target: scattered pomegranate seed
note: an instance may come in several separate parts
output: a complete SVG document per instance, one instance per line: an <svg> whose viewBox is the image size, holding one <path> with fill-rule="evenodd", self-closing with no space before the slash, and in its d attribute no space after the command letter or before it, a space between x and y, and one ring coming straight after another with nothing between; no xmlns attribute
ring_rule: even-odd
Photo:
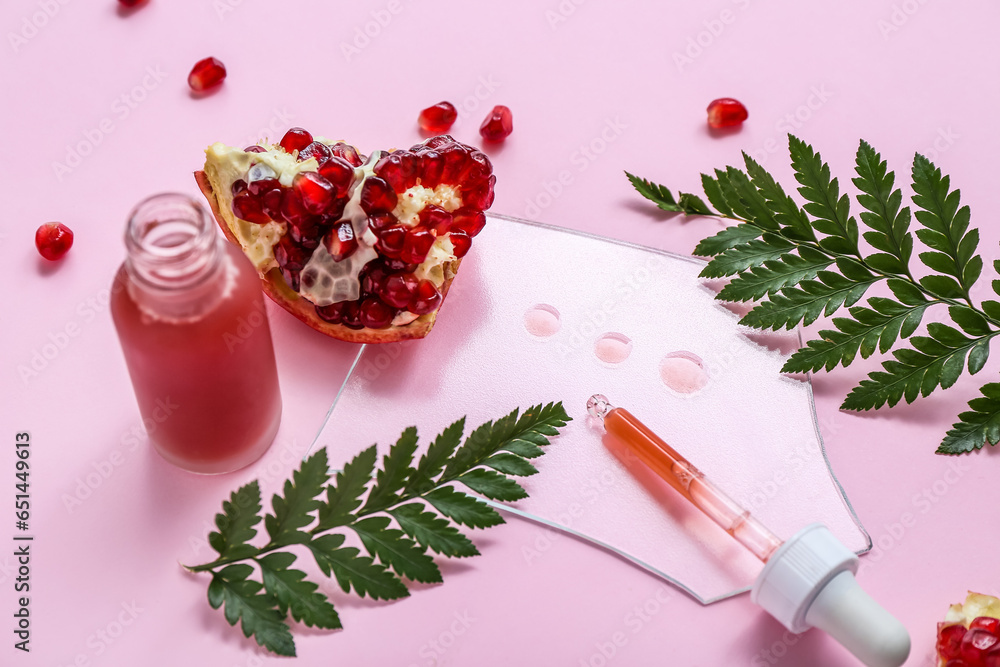
<svg viewBox="0 0 1000 667"><path fill-rule="evenodd" d="M418 281L416 277L410 274L394 274L386 277L382 282L378 290L378 294L383 301L396 308L403 309L407 307L412 299L418 285Z"/></svg>
<svg viewBox="0 0 1000 667"><path fill-rule="evenodd" d="M313 136L307 131L298 127L293 127L286 132L279 144L287 153L291 153L296 150L301 151L313 142Z"/></svg>
<svg viewBox="0 0 1000 667"><path fill-rule="evenodd" d="M323 243L334 261L340 261L351 255L358 247L358 243L355 237L353 228L350 222L341 222L334 226L323 238Z"/></svg>
<svg viewBox="0 0 1000 667"><path fill-rule="evenodd" d="M442 297L433 284L427 280L421 280L418 284L414 297L408 307L409 311L419 315L427 314L435 310L440 304Z"/></svg>
<svg viewBox="0 0 1000 667"><path fill-rule="evenodd" d="M512 120L512 113L508 107L501 105L496 105L483 122L480 128L480 134L486 141L501 141L511 134L513 129Z"/></svg>
<svg viewBox="0 0 1000 667"><path fill-rule="evenodd" d="M942 623L939 626L937 642L936 646L939 654L946 659L955 658L959 657L960 653L961 644L965 634L966 630L964 626L960 624L954 624L946 625Z"/></svg>
<svg viewBox="0 0 1000 667"><path fill-rule="evenodd" d="M359 316L360 322L367 328L379 329L387 327L390 325L395 314L395 310L373 295L366 298L361 302Z"/></svg>
<svg viewBox="0 0 1000 667"><path fill-rule="evenodd" d="M472 240L470 236L463 232L451 232L449 238L453 246L453 251L456 257L460 258L465 256L471 247Z"/></svg>
<svg viewBox="0 0 1000 667"><path fill-rule="evenodd" d="M197 62L191 71L188 78L188 82L191 89L197 92L201 92L209 90L221 84L227 75L226 69L222 62L213 57L209 57Z"/></svg>
<svg viewBox="0 0 1000 667"><path fill-rule="evenodd" d="M293 187L300 197L306 210L313 214L323 214L332 201L334 193L333 187L325 178L316 172L303 172L296 175L293 181Z"/></svg>
<svg viewBox="0 0 1000 667"><path fill-rule="evenodd" d="M721 98L712 101L707 108L708 116L708 123L710 127L715 129L735 126L739 125L748 118L748 112L745 106L737 100L730 98Z"/></svg>
<svg viewBox="0 0 1000 667"><path fill-rule="evenodd" d="M35 244L38 251L45 259L53 261L57 260L64 256L72 246L74 238L73 232L64 224L55 222L50 222L42 225L36 230L35 239Z"/></svg>
<svg viewBox="0 0 1000 667"><path fill-rule="evenodd" d="M423 131L430 133L437 134L443 133L448 131L457 118L457 112L455 106L445 100L439 103L422 110L418 118L418 123Z"/></svg>

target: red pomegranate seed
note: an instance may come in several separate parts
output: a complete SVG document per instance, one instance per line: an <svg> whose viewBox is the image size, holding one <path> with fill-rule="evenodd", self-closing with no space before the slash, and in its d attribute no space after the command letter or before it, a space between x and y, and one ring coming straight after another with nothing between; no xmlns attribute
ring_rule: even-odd
<svg viewBox="0 0 1000 667"><path fill-rule="evenodd" d="M286 269L298 271L302 269L308 261L311 254L294 242L288 234L282 236L277 244L273 248L274 256L279 265L282 269Z"/></svg>
<svg viewBox="0 0 1000 667"><path fill-rule="evenodd" d="M358 243L355 237L353 228L350 222L341 222L334 226L323 238L323 242L327 250L335 261L341 261L351 255L358 247Z"/></svg>
<svg viewBox="0 0 1000 667"><path fill-rule="evenodd" d="M35 239L35 244L38 251L45 259L53 261L57 260L64 256L72 246L74 238L73 232L64 224L55 222L50 222L42 225L36 230Z"/></svg>
<svg viewBox="0 0 1000 667"><path fill-rule="evenodd" d="M345 305L345 302L339 302L322 307L316 305L315 309L317 314L320 318L329 323L338 324L341 322Z"/></svg>
<svg viewBox="0 0 1000 667"><path fill-rule="evenodd" d="M1000 619L990 617L982 616L974 619L969 625L969 629L979 629L988 631L994 634L1000 634Z"/></svg>
<svg viewBox="0 0 1000 667"><path fill-rule="evenodd" d="M322 176L315 172L303 172L296 175L293 181L293 187L299 196L306 210L313 214L320 214L324 212L334 199L334 190L330 183Z"/></svg>
<svg viewBox="0 0 1000 667"><path fill-rule="evenodd" d="M342 318L341 323L345 326L352 329L360 329L364 327L360 319L360 305L358 301L344 302L342 310Z"/></svg>
<svg viewBox="0 0 1000 667"><path fill-rule="evenodd" d="M388 304L396 308L403 309L407 308L412 299L418 285L418 281L416 277L411 274L393 274L388 276L384 279L379 287L378 294L381 299Z"/></svg>
<svg viewBox="0 0 1000 667"><path fill-rule="evenodd" d="M388 273L382 262L378 260L368 262L359 273L359 277L361 284L361 292L362 296L368 296L379 293L383 281L387 277Z"/></svg>
<svg viewBox="0 0 1000 667"><path fill-rule="evenodd" d="M337 142L331 146L331 151L333 155L342 158L355 167L361 166L364 162L361 155L358 152L355 147L342 142Z"/></svg>
<svg viewBox="0 0 1000 667"><path fill-rule="evenodd" d="M302 128L297 127L293 127L286 132L279 144L287 153L291 153L296 150L301 151L313 141L312 135L307 131Z"/></svg>
<svg viewBox="0 0 1000 667"><path fill-rule="evenodd" d="M413 264L407 263L397 258L388 258L383 260L385 266L387 270L395 272L411 273L417 269L417 265Z"/></svg>
<svg viewBox="0 0 1000 667"><path fill-rule="evenodd" d="M512 113L508 107L501 105L496 105L483 122L480 128L480 134L486 141L501 141L511 134L513 129L512 120Z"/></svg>
<svg viewBox="0 0 1000 667"><path fill-rule="evenodd" d="M430 231L423 229L418 229L407 232L400 258L404 261L417 264L422 263L426 258L428 252L435 241L435 237Z"/></svg>
<svg viewBox="0 0 1000 667"><path fill-rule="evenodd" d="M248 185L246 181L242 179L237 179L231 186L231 195L234 197L243 192L247 189Z"/></svg>
<svg viewBox="0 0 1000 667"><path fill-rule="evenodd" d="M326 144L318 141L313 141L304 148L300 150L298 157L298 161L303 161L311 158L315 158L319 164L323 165L324 162L332 157L332 152Z"/></svg>
<svg viewBox="0 0 1000 667"><path fill-rule="evenodd" d="M259 224L265 224L271 221L270 217L264 213L261 199L253 195L248 191L244 191L233 197L232 209L237 218Z"/></svg>
<svg viewBox="0 0 1000 667"><path fill-rule="evenodd" d="M262 210L273 220L279 220L283 217L281 210L283 195L283 189L279 186L265 192L262 196Z"/></svg>
<svg viewBox="0 0 1000 667"><path fill-rule="evenodd" d="M259 145L253 145L245 148L244 152L258 153L262 153L267 152L267 149Z"/></svg>
<svg viewBox="0 0 1000 667"><path fill-rule="evenodd" d="M197 62L191 71L188 78L188 82L191 89L197 92L201 92L209 90L221 84L227 75L225 67L222 62L213 57L208 57Z"/></svg>
<svg viewBox="0 0 1000 667"><path fill-rule="evenodd" d="M455 106L445 100L439 103L422 110L418 118L418 122L422 130L429 133L439 134L448 131L457 118L457 112Z"/></svg>
<svg viewBox="0 0 1000 667"><path fill-rule="evenodd" d="M380 212L369 216L369 226L374 233L380 234L383 229L398 224L398 219L391 213Z"/></svg>
<svg viewBox="0 0 1000 667"><path fill-rule="evenodd" d="M453 221L452 229L466 233L471 237L475 236L482 230L486 223L485 214L480 210L468 207L462 207L453 213Z"/></svg>
<svg viewBox="0 0 1000 667"><path fill-rule="evenodd" d="M953 624L947 625L943 623L939 623L937 642L936 646L939 654L945 658L954 658L959 657L962 640L964 637L966 630L964 626L960 624Z"/></svg>
<svg viewBox="0 0 1000 667"><path fill-rule="evenodd" d="M436 187L441 181L444 168L444 158L437 150L431 150L421 154L420 163L420 177L421 185L432 189Z"/></svg>
<svg viewBox="0 0 1000 667"><path fill-rule="evenodd" d="M395 314L395 310L373 295L366 298L361 302L359 316L360 321L365 327L375 329L381 329L389 326Z"/></svg>
<svg viewBox="0 0 1000 667"><path fill-rule="evenodd" d="M279 198L280 196L280 182L275 178L263 178L258 180L252 181L247 185L247 191L251 194L257 197L264 197L273 190L279 190Z"/></svg>
<svg viewBox="0 0 1000 667"><path fill-rule="evenodd" d="M983 659L983 667L1000 667L1000 649L994 648L987 652Z"/></svg>
<svg viewBox="0 0 1000 667"><path fill-rule="evenodd" d="M407 309L418 315L423 315L432 312L440 305L442 298L433 283L427 280L421 280L418 285L413 298Z"/></svg>
<svg viewBox="0 0 1000 667"><path fill-rule="evenodd" d="M985 653L996 647L1000 639L995 635L987 630L977 629L969 629L965 634L962 640L960 650L960 657L965 661L971 665L981 665Z"/></svg>
<svg viewBox="0 0 1000 667"><path fill-rule="evenodd" d="M439 236L448 232L452 226L453 220L452 215L440 207L435 205L428 205L419 213L420 224L427 229L432 230Z"/></svg>
<svg viewBox="0 0 1000 667"><path fill-rule="evenodd" d="M474 151L468 154L468 166L466 176L469 179L478 183L486 179L491 175L493 170L491 162L487 156L480 151Z"/></svg>
<svg viewBox="0 0 1000 667"><path fill-rule="evenodd" d="M323 163L319 169L319 174L325 178L333 187L337 197L344 197L348 195L350 186L354 178L354 171L355 167L342 157L332 156Z"/></svg>
<svg viewBox="0 0 1000 667"><path fill-rule="evenodd" d="M488 209L493 203L495 197L494 188L496 177L491 175L487 181L480 187L467 191L463 191L463 204L482 210Z"/></svg>
<svg viewBox="0 0 1000 667"><path fill-rule="evenodd" d="M737 100L730 98L721 98L712 101L707 109L708 115L708 123L710 127L715 129L727 127L738 126L749 117L746 107Z"/></svg>
<svg viewBox="0 0 1000 667"><path fill-rule="evenodd" d="M458 145L442 146L439 150L443 157L444 165L442 171L442 180L449 183L462 182L465 180L467 171L469 167L469 151Z"/></svg>
<svg viewBox="0 0 1000 667"><path fill-rule="evenodd" d="M300 286L299 279L299 271L286 268L281 268L280 271L284 280L291 290L297 292Z"/></svg>
<svg viewBox="0 0 1000 667"><path fill-rule="evenodd" d="M361 207L369 215L376 212L391 212L395 207L397 203L397 194L382 178L376 177L371 177L365 180L362 191L360 203Z"/></svg>
<svg viewBox="0 0 1000 667"><path fill-rule="evenodd" d="M401 226L397 225L383 229L379 234L379 239L376 245L376 250L384 256L395 259L399 259L406 239L406 230Z"/></svg>
<svg viewBox="0 0 1000 667"><path fill-rule="evenodd" d="M449 238L453 246L453 251L456 257L460 258L465 256L471 247L472 238L463 232L454 231L450 233Z"/></svg>
<svg viewBox="0 0 1000 667"><path fill-rule="evenodd" d="M375 174L384 179L395 192L402 192L414 186L420 171L420 160L414 153L407 151L395 151L379 160L374 169Z"/></svg>

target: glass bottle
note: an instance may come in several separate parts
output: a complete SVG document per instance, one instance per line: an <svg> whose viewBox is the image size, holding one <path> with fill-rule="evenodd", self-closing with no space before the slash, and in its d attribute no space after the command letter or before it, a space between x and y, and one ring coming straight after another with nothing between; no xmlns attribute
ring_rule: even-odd
<svg viewBox="0 0 1000 667"><path fill-rule="evenodd" d="M259 458L272 443L282 415L274 352L257 272L242 252L219 235L209 213L197 202L184 195L170 193L153 196L136 205L128 221L125 236L127 255L114 280L111 310L149 440L167 461L196 473L224 473L244 467Z"/></svg>

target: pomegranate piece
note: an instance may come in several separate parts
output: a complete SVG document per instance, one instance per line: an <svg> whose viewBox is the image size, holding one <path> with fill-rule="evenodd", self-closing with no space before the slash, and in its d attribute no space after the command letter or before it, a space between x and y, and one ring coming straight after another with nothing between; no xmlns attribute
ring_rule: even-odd
<svg viewBox="0 0 1000 667"><path fill-rule="evenodd" d="M378 177L370 177L364 183L361 196L360 204L365 213L370 215L377 212L391 212L395 207L398 200L397 193L390 187L386 181Z"/></svg>
<svg viewBox="0 0 1000 667"><path fill-rule="evenodd" d="M748 113L746 108L743 104L736 100L731 98L721 98L712 101L707 108L708 116L708 125L714 129L737 126L748 118Z"/></svg>
<svg viewBox="0 0 1000 667"><path fill-rule="evenodd" d="M418 123L423 131L434 134L440 134L448 131L457 118L457 112L455 106L445 100L430 107L423 109L419 115L418 119Z"/></svg>
<svg viewBox="0 0 1000 667"><path fill-rule="evenodd" d="M395 310L374 296L369 296L362 301L359 308L359 319L362 325L368 328L377 329L387 328L391 323L395 315Z"/></svg>
<svg viewBox="0 0 1000 667"><path fill-rule="evenodd" d="M303 205L308 212L316 215L324 213L334 198L334 190L330 183L322 176L315 172L303 172L296 175L293 181L293 188L301 199Z"/></svg>
<svg viewBox="0 0 1000 667"><path fill-rule="evenodd" d="M412 300L418 285L418 281L416 277L410 274L392 274L384 278L377 290L379 297L386 303L398 309L405 309Z"/></svg>
<svg viewBox="0 0 1000 667"><path fill-rule="evenodd" d="M314 141L311 134L302 128L297 127L293 127L286 132L278 144L288 153L295 151L301 151Z"/></svg>
<svg viewBox="0 0 1000 667"><path fill-rule="evenodd" d="M51 222L41 225L35 232L35 244L38 251L45 259L52 261L62 258L72 246L74 238L73 232L64 224L55 222Z"/></svg>
<svg viewBox="0 0 1000 667"><path fill-rule="evenodd" d="M355 237L353 228L350 222L345 221L337 224L324 236L323 243L329 253L335 261L340 261L351 255L358 247L358 243Z"/></svg>
<svg viewBox="0 0 1000 667"><path fill-rule="evenodd" d="M965 634L966 630L964 626L960 624L949 624L939 623L937 642L937 650L940 656L947 659L959 657L960 653L961 644Z"/></svg>
<svg viewBox="0 0 1000 667"><path fill-rule="evenodd" d="M214 88L222 83L227 74L226 69L222 62L213 57L208 57L197 62L191 71L188 78L189 87L196 92L203 92Z"/></svg>
<svg viewBox="0 0 1000 667"><path fill-rule="evenodd" d="M412 312L418 315L423 315L434 311L440 304L442 298L434 284L427 280L421 280L418 284L413 297L407 309Z"/></svg>
<svg viewBox="0 0 1000 667"><path fill-rule="evenodd" d="M974 619L969 625L969 630L976 629L985 630L996 635L1000 635L1000 619L985 616L981 616Z"/></svg>
<svg viewBox="0 0 1000 667"><path fill-rule="evenodd" d="M486 141L501 141L511 134L513 129L512 120L512 112L508 107L501 105L496 105L480 126L480 134Z"/></svg>

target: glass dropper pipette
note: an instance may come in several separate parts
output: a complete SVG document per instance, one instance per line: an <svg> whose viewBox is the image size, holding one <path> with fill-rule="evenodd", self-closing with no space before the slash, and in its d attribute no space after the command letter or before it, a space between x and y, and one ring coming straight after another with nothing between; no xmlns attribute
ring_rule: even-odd
<svg viewBox="0 0 1000 667"><path fill-rule="evenodd" d="M612 406L604 395L594 395L587 401L589 415L602 420L607 432L631 451L647 466L745 547L765 564L751 590L751 600L767 611L791 631L798 633L813 627L823 629L870 667L900 667L910 652L910 638L905 627L861 589L854 577L859 562L857 556L845 546L822 524L810 524L784 542L706 478L699 470L626 410Z"/></svg>
<svg viewBox="0 0 1000 667"><path fill-rule="evenodd" d="M604 395L594 395L587 401L589 415L602 420L606 431L622 443L646 465L764 563L782 545L782 541L746 510L704 477L701 472L625 409L612 406Z"/></svg>

